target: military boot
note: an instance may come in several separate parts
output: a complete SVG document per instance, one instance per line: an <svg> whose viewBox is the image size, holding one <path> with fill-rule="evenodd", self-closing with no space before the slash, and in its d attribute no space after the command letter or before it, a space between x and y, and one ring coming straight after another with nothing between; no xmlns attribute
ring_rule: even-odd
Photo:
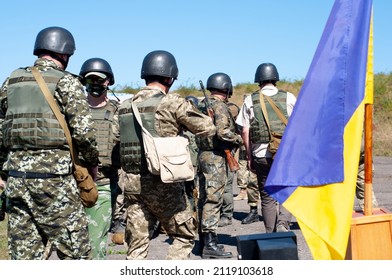
<svg viewBox="0 0 392 280"><path fill-rule="evenodd" d="M202 255L204 246L205 244L204 242L205 238L203 233L199 232L199 241L198 252L201 256ZM224 245L222 244L218 244L218 242L216 234L214 234L214 239L217 245L220 249L224 250Z"/></svg>
<svg viewBox="0 0 392 280"><path fill-rule="evenodd" d="M251 207L250 211L247 217L242 220L241 223L244 224L250 224L254 222L258 222L259 220L258 209L253 207Z"/></svg>
<svg viewBox="0 0 392 280"><path fill-rule="evenodd" d="M210 232L204 235L204 246L202 254L202 258L204 259L209 258L231 258L233 253L229 252L225 252L224 248L221 248L224 246L219 246L217 243L217 238L215 234Z"/></svg>

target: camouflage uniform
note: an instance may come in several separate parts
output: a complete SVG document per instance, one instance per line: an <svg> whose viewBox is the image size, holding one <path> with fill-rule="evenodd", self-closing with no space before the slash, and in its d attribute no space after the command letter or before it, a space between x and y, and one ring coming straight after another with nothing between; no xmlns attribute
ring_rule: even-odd
<svg viewBox="0 0 392 280"><path fill-rule="evenodd" d="M60 259L85 259L90 258L90 247L87 227L88 223L85 212L80 200L77 186L72 174L72 162L69 150L62 148L40 148L34 149L8 149L8 157L2 169L10 172L5 191L9 204L7 204L8 221L8 240L11 259L42 259L46 244L50 241L56 249ZM74 142L81 152L83 158L88 166L96 166L98 162L98 154L92 120L82 86L78 79L65 71L62 77L55 86L54 96L69 125ZM12 109L8 96L12 83L19 83L18 77L16 80L7 79L4 83L0 93L1 110L5 114ZM35 65L42 71L49 73L53 71L61 71L53 61L42 58L35 61ZM7 117L1 121L3 136L3 145L5 145L7 128L13 130L17 125L8 122ZM11 174L16 172L47 175L51 178L30 178ZM30 69L26 68L25 72L27 77L31 77ZM30 100L26 99L26 107ZM62 138L66 141L63 133Z"/></svg>
<svg viewBox="0 0 392 280"><path fill-rule="evenodd" d="M257 182L257 178L256 174L252 172L248 169L246 157L246 152L241 154L241 149L240 147L240 151L239 164L240 168L237 172L237 184L238 188L242 189L246 189L247 194L248 204L250 206L257 206L258 204L259 198L259 194ZM240 155L245 154L245 157Z"/></svg>
<svg viewBox="0 0 392 280"><path fill-rule="evenodd" d="M183 135L189 140L189 148L191 156L192 164L194 169L195 175L194 180L184 182L185 186L185 191L188 198L191 204L191 207L193 210L197 221L197 204L199 188L198 183L198 149L195 138L195 135L188 131L184 131Z"/></svg>
<svg viewBox="0 0 392 280"><path fill-rule="evenodd" d="M227 181L225 185L223 196L223 201L221 211L221 218L218 225L221 226L226 226L232 224L233 213L234 211L233 188L234 178L236 174L238 177L238 172L231 172L230 169L227 169ZM226 104L228 105L229 112L234 120L235 120L238 115L240 108L234 103L230 102ZM239 126L235 125L238 134L240 135ZM235 156L238 154L236 151ZM237 159L238 162L238 158Z"/></svg>
<svg viewBox="0 0 392 280"><path fill-rule="evenodd" d="M222 199L221 216L221 221L223 221L219 223L219 226L224 226L226 225L223 218L224 217L231 221L233 217L234 206L233 197L233 188L234 178L235 172L231 172L228 167L227 170L226 178L226 183L224 187L224 191L222 195Z"/></svg>
<svg viewBox="0 0 392 280"><path fill-rule="evenodd" d="M211 106L215 116L215 124L217 131L216 135L212 140L200 139L198 144L200 149L199 156L200 178L200 190L199 207L201 210L201 219L200 230L202 234L209 233L216 233L220 217L220 213L223 201L223 194L227 179L228 169L224 149L226 148L233 149L237 147L242 143L242 139L236 132L235 124L233 118L229 112L226 103L213 95L211 95L210 100Z"/></svg>
<svg viewBox="0 0 392 280"><path fill-rule="evenodd" d="M356 186L356 197L358 201L358 204L361 210L364 211L364 207L365 189L365 155L364 151L361 151L359 163L358 173L357 177ZM377 207L378 203L373 190L372 188L372 207Z"/></svg>
<svg viewBox="0 0 392 280"><path fill-rule="evenodd" d="M110 99L105 106L98 108L91 108L93 118L95 122L95 128L97 131L97 140L100 152L99 158L100 162L96 182L99 195L97 203L91 208L85 209L89 219L89 233L91 242L93 259L106 259L106 249L108 234L112 221L113 211L119 191L118 180L119 154L117 155L118 152L119 134L118 111L119 103Z"/></svg>
<svg viewBox="0 0 392 280"><path fill-rule="evenodd" d="M183 183L166 184L161 181L160 177L146 172L135 174L127 172L120 180L124 187L124 197L127 208L127 224L125 232L125 240L128 245L127 259L143 259L147 257L149 244L149 231L155 224L157 218L160 223L172 241L166 259L188 259L193 248L195 235L195 219L188 200L185 194ZM122 118L123 106L129 106L129 102L138 103L150 99L157 94L164 94L164 96L156 109L154 117L154 123L155 131L162 137L179 135L182 126L193 133L205 136L213 135L216 130L209 118L195 109L192 105L176 94L166 94L157 87L147 86L134 96L133 101L127 100L123 102L120 111L120 122L121 148L123 145L122 140L123 135ZM121 158L123 163L123 156L121 152ZM122 168L125 169L122 163Z"/></svg>

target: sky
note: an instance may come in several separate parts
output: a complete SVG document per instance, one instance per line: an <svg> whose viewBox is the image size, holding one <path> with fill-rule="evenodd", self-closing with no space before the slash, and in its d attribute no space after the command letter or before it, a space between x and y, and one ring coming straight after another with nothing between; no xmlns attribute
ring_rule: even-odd
<svg viewBox="0 0 392 280"><path fill-rule="evenodd" d="M156 50L167 50L175 56L179 70L178 80L174 83L173 88L194 86L199 87L199 80L205 82L211 74L222 71L231 77L233 84L254 82L254 75L258 65L265 62L274 63L278 69L281 79L292 81L304 79L306 75L334 2L334 0L244 0L240 1L230 0L114 0L108 1L96 0L40 1L21 0L17 1L1 1L0 27L2 39L0 45L0 81L4 81L14 69L32 65L36 57L32 54L36 36L40 30L50 26L58 26L66 28L73 34L76 44L76 50L69 63L67 71L78 74L84 61L93 57L99 57L109 61L115 76L114 90L127 86L134 87L144 86L144 81L140 77L140 71L143 59L149 52ZM392 0L374 0L374 73L390 73L392 69L392 35L390 19L392 10Z"/></svg>

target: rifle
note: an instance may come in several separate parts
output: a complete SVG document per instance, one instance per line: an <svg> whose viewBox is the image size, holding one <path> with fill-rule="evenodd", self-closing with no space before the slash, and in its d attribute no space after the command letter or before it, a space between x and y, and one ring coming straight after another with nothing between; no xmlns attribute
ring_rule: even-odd
<svg viewBox="0 0 392 280"><path fill-rule="evenodd" d="M228 149L224 149L224 150L226 157L227 162L231 172L235 172L235 171L239 170L239 165L237 161L233 156L230 150ZM208 115L213 121L214 123L214 113L211 106L209 99L207 95L202 81L200 79L199 81L200 85L204 95L205 99L206 108Z"/></svg>

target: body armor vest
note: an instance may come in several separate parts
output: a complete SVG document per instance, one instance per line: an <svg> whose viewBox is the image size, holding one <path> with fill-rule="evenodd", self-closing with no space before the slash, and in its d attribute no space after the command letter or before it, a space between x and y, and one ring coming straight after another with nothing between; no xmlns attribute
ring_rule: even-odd
<svg viewBox="0 0 392 280"><path fill-rule="evenodd" d="M6 148L11 150L28 149L69 149L64 132L59 123L31 72L28 72L25 68L21 68L14 71L11 75L9 81L9 86L7 92L7 99L8 107L3 125L3 142ZM52 69L41 73L50 91L53 95L59 80L66 74L61 71Z"/></svg>
<svg viewBox="0 0 392 280"><path fill-rule="evenodd" d="M252 94L252 98L254 114L254 118L250 124L250 136L253 144L264 144L269 143L270 137L268 129L262 110L260 103L260 92L258 91ZM264 101L266 106L271 131L283 134L285 127L284 123L280 120L278 116L268 101L264 97ZM279 90L277 94L271 97L275 104L286 118L288 118L287 107L287 92Z"/></svg>
<svg viewBox="0 0 392 280"><path fill-rule="evenodd" d="M120 158L116 158L116 154L113 150L118 140L116 138L113 132L112 126L114 117L118 109L119 103L110 99L107 104L103 107L99 108L91 108L91 111L97 131L96 139L98 144L99 150L99 159L102 164L102 166L107 167L118 166Z"/></svg>
<svg viewBox="0 0 392 280"><path fill-rule="evenodd" d="M131 104L132 100L125 100L123 103L119 111L120 132L120 156L121 166L126 172L133 173L149 173L144 155L144 149L142 145L142 132L141 128L133 114ZM165 95L162 93L157 93L150 98L136 104L143 124L144 128L148 130L153 137L159 136L156 131L154 126L156 109Z"/></svg>

